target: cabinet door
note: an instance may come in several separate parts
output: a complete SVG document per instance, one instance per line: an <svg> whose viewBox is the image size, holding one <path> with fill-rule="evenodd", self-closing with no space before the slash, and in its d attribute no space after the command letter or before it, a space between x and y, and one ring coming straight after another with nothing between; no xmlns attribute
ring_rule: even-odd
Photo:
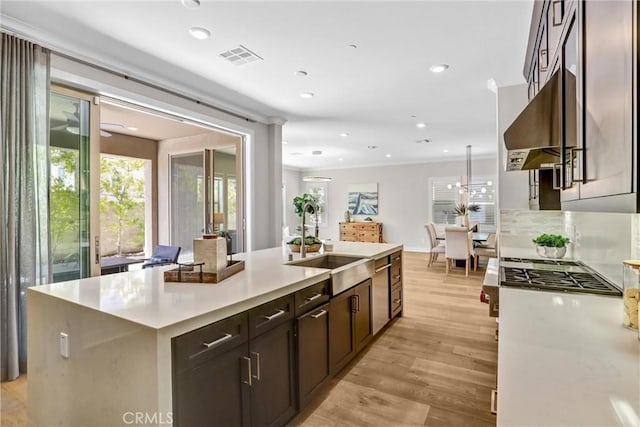
<svg viewBox="0 0 640 427"><path fill-rule="evenodd" d="M635 85L633 79L633 19L634 1L586 1L582 4L584 8L584 91L584 115L585 171L588 182L580 187L580 199L628 193L633 191L632 125L633 121L633 90Z"/></svg>
<svg viewBox="0 0 640 427"><path fill-rule="evenodd" d="M251 412L251 426L278 426L286 424L295 414L293 342L293 321L288 321L273 329L258 336L250 341L250 355L252 362Z"/></svg>
<svg viewBox="0 0 640 427"><path fill-rule="evenodd" d="M356 352L363 348L371 340L372 336L371 300L372 298L372 280L369 279L355 287L355 297L356 309L354 314L355 320L355 328L354 335Z"/></svg>
<svg viewBox="0 0 640 427"><path fill-rule="evenodd" d="M174 377L174 410L173 415L174 425L178 427L241 426L249 426L249 390L248 379L249 371L247 355L247 344L245 343L218 356L196 367L180 373Z"/></svg>
<svg viewBox="0 0 640 427"><path fill-rule="evenodd" d="M330 305L326 304L302 316L297 319L297 352L298 384L298 400L299 408L304 407L324 382L328 379L330 374L329 355L329 333Z"/></svg>
<svg viewBox="0 0 640 427"><path fill-rule="evenodd" d="M349 290L342 293L332 299L330 303L331 312L330 323L330 352L331 374L335 375L352 359L355 354L355 348L353 336L353 331L354 327L353 323L355 307L355 294L353 290Z"/></svg>

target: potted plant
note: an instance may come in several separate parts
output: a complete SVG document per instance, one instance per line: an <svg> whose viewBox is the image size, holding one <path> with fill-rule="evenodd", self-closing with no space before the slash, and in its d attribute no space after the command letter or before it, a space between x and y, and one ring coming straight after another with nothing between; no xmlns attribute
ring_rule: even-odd
<svg viewBox="0 0 640 427"><path fill-rule="evenodd" d="M460 203L455 206L454 212L461 217L462 221L462 226L468 226L469 222L469 217L468 219L469 212L477 212L481 209L479 205L467 205L464 203Z"/></svg>
<svg viewBox="0 0 640 427"><path fill-rule="evenodd" d="M303 214L303 208L306 203L310 202L317 206L319 200L317 196L307 193L305 193L300 196L296 196L293 200L293 204L295 209L295 213L302 218ZM316 213L312 206L308 206L306 213L313 215ZM315 237L318 237L319 232L318 228L317 219L317 215L315 218L316 222L315 227ZM301 230L301 226L297 227Z"/></svg>
<svg viewBox="0 0 640 427"><path fill-rule="evenodd" d="M307 247L306 252L315 252L319 251L322 245L322 241L316 237L312 236L306 236L305 239L305 246ZM300 252L300 249L302 241L301 237L296 237L287 242L287 245L292 252Z"/></svg>
<svg viewBox="0 0 640 427"><path fill-rule="evenodd" d="M569 238L561 235L553 234L545 234L540 235L533 240L534 245L535 243L538 255L548 258L562 258L566 252L566 245L571 242Z"/></svg>

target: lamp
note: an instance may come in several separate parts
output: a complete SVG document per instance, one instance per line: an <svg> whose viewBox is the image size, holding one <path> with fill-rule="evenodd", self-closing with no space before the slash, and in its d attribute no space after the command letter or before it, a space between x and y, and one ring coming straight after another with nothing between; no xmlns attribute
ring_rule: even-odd
<svg viewBox="0 0 640 427"><path fill-rule="evenodd" d="M469 197L468 194L475 195L477 190L472 189L472 173L471 150L471 145L466 145L466 183L463 184L457 181L455 185L459 190L459 194L466 194L467 202ZM483 194L487 192L486 187L482 186L479 191ZM488 186L492 186L493 182L490 180L485 184ZM453 184L448 184L447 186L448 190L453 188Z"/></svg>
<svg viewBox="0 0 640 427"><path fill-rule="evenodd" d="M214 213L214 219L213 217L214 227L214 233L218 234L220 228L219 226L224 223L224 214L222 213Z"/></svg>

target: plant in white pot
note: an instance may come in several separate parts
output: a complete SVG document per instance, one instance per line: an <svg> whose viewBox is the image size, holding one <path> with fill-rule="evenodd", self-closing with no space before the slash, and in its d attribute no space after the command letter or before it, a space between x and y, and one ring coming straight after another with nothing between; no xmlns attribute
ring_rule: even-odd
<svg viewBox="0 0 640 427"><path fill-rule="evenodd" d="M538 255L548 258L562 258L566 253L566 245L571 242L569 238L561 235L551 234L544 233L533 239L533 243L536 244L536 248Z"/></svg>
<svg viewBox="0 0 640 427"><path fill-rule="evenodd" d="M469 212L477 212L480 210L480 206L471 204L467 205L465 203L461 203L456 205L454 211L456 215L461 216L462 226L468 226L469 222Z"/></svg>

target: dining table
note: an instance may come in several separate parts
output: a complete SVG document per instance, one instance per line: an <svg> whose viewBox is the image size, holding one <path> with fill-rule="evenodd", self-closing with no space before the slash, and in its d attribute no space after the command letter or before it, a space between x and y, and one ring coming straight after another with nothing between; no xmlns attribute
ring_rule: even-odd
<svg viewBox="0 0 640 427"><path fill-rule="evenodd" d="M471 232L471 237L474 243L479 243L487 241L490 233L484 232ZM439 235L435 238L438 240L444 241L445 240L445 236Z"/></svg>

